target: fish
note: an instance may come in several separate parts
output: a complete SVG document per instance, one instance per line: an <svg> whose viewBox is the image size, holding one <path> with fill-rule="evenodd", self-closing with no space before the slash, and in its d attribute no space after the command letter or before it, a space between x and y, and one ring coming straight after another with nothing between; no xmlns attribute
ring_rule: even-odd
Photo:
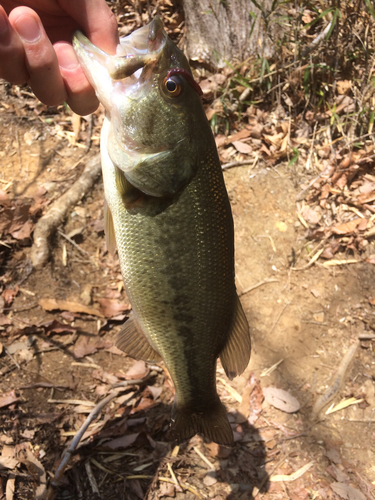
<svg viewBox="0 0 375 500"><path fill-rule="evenodd" d="M203 107L200 88L193 78L189 64L183 53L168 37L160 18L156 16L151 23L120 39L115 56L108 54L92 44L81 32L74 32L73 46L82 67L106 112L100 141L105 201L105 223L107 244L110 251L117 249L125 288L133 310L116 339L116 345L131 357L151 362L163 361L174 383L175 397L171 413L171 436L177 442L184 442L199 433L217 444L233 445L233 432L216 388L216 365L219 357L227 376L231 379L243 372L249 363L251 347L249 325L236 291L234 264L234 230L232 213L214 138Z"/></svg>

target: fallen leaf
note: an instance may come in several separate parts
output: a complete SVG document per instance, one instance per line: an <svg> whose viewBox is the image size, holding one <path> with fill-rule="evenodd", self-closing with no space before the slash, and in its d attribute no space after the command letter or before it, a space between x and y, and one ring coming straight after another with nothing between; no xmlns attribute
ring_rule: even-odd
<svg viewBox="0 0 375 500"><path fill-rule="evenodd" d="M60 310L72 312L82 313L90 315L98 316L104 318L104 316L102 312L95 308L85 306L76 302L61 300L41 298L38 303L43 309L47 311Z"/></svg>
<svg viewBox="0 0 375 500"><path fill-rule="evenodd" d="M205 446L208 450L211 457L224 458L228 458L232 451L232 449L218 444L213 442L209 442L211 443L205 443Z"/></svg>
<svg viewBox="0 0 375 500"><path fill-rule="evenodd" d="M276 408L287 413L292 413L297 412L300 408L300 404L298 400L288 392L282 389L274 387L267 387L263 389L264 398L267 402Z"/></svg>
<svg viewBox="0 0 375 500"><path fill-rule="evenodd" d="M18 286L13 287L15 288L6 288L1 295L3 298L5 302L4 306L8 307L11 305L19 290Z"/></svg>
<svg viewBox="0 0 375 500"><path fill-rule="evenodd" d="M29 473L33 478L36 484L35 497L36 500L42 500L45 494L47 486L47 477L46 472L43 466L39 460L35 457L30 448L30 443L23 453L24 458L22 460L20 457L20 462L25 465Z"/></svg>
<svg viewBox="0 0 375 500"><path fill-rule="evenodd" d="M17 240L23 240L29 238L34 227L33 223L29 220L27 220L22 226L22 227L14 231L10 231L11 236Z"/></svg>
<svg viewBox="0 0 375 500"><path fill-rule="evenodd" d="M341 95L348 94L352 86L352 82L349 80L341 80L336 82L337 93Z"/></svg>
<svg viewBox="0 0 375 500"><path fill-rule="evenodd" d="M21 398L17 397L14 389L5 393L0 394L0 408L8 406L16 402L20 402Z"/></svg>
<svg viewBox="0 0 375 500"><path fill-rule="evenodd" d="M349 222L335 225L331 227L331 231L335 234L340 235L351 233L355 230L360 223L361 222L361 218L356 218Z"/></svg>
<svg viewBox="0 0 375 500"><path fill-rule="evenodd" d="M331 489L338 495L345 500L366 500L366 499L365 495L358 490L351 486L345 483L341 482L335 482L330 485Z"/></svg>
<svg viewBox="0 0 375 500"><path fill-rule="evenodd" d="M120 313L124 311L131 311L131 306L129 302L121 302L115 299L105 298L100 298L96 300L100 305L100 309L103 314L108 318L116 316Z"/></svg>
<svg viewBox="0 0 375 500"><path fill-rule="evenodd" d="M134 434L129 434L112 440L105 443L101 446L107 447L111 449L115 449L124 448L131 446L136 440L138 437L140 433L132 433Z"/></svg>
<svg viewBox="0 0 375 500"><path fill-rule="evenodd" d="M253 149L252 146L240 141L232 141L232 145L236 148L237 151L244 154L248 154L252 153Z"/></svg>
<svg viewBox="0 0 375 500"><path fill-rule="evenodd" d="M247 129L249 128L244 128L244 129L229 137L230 142L240 141L251 136L251 130Z"/></svg>
<svg viewBox="0 0 375 500"><path fill-rule="evenodd" d="M303 210L302 213L303 218L308 222L312 224L318 224L321 218L321 214L317 212L317 211L306 206Z"/></svg>
<svg viewBox="0 0 375 500"><path fill-rule="evenodd" d="M46 322L41 325L40 326L45 329L45 333L48 337L51 333L73 333L77 331L77 328L60 322L59 321L54 319L54 320Z"/></svg>
<svg viewBox="0 0 375 500"><path fill-rule="evenodd" d="M162 481L160 482L159 493L160 497L166 496L167 497L175 497L175 485Z"/></svg>
<svg viewBox="0 0 375 500"><path fill-rule="evenodd" d="M213 484L217 483L216 472L217 471L209 471L206 475L203 480L204 485L208 487L212 486Z"/></svg>
<svg viewBox="0 0 375 500"><path fill-rule="evenodd" d="M6 485L6 500L13 500L14 496L15 488L15 477L17 477L13 474L8 475L8 479Z"/></svg>
<svg viewBox="0 0 375 500"><path fill-rule="evenodd" d="M14 342L6 348L8 352L8 353L12 355L22 350L28 349L29 346L28 346L26 342L21 341L18 341Z"/></svg>
<svg viewBox="0 0 375 500"><path fill-rule="evenodd" d="M84 336L79 339L75 345L74 350L74 356L78 359L88 355L97 352L98 348L103 347L103 343L101 339L90 340L89 337Z"/></svg>
<svg viewBox="0 0 375 500"><path fill-rule="evenodd" d="M133 366L125 373L126 379L134 379L134 380L143 378L148 374L149 370L144 361L140 360L135 362Z"/></svg>

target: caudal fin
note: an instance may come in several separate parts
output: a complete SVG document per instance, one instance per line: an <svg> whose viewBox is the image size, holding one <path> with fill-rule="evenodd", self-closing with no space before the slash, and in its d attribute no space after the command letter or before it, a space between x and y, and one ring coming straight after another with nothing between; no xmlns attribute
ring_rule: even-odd
<svg viewBox="0 0 375 500"><path fill-rule="evenodd" d="M217 401L203 409L199 409L181 406L176 403L172 412L172 438L178 442L182 442L188 440L196 434L200 433L210 440L218 444L230 446L233 445L233 433L227 417L227 412L221 401L217 397Z"/></svg>

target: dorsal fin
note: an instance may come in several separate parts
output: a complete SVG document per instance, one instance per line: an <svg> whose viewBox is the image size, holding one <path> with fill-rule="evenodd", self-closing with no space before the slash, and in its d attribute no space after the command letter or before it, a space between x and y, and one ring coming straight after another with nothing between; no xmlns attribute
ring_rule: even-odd
<svg viewBox="0 0 375 500"><path fill-rule="evenodd" d="M116 242L114 226L112 214L106 200L104 200L104 226L105 234L107 249L109 253L114 254L116 250Z"/></svg>
<svg viewBox="0 0 375 500"><path fill-rule="evenodd" d="M231 380L236 376L242 373L246 368L249 362L251 350L251 342L248 322L239 299L236 294L236 299L232 322L227 342L220 355L220 359L223 367L229 379Z"/></svg>
<svg viewBox="0 0 375 500"><path fill-rule="evenodd" d="M123 328L116 337L115 344L119 349L135 359L139 360L159 362L163 359L158 352L152 347L144 334L133 313L131 313Z"/></svg>

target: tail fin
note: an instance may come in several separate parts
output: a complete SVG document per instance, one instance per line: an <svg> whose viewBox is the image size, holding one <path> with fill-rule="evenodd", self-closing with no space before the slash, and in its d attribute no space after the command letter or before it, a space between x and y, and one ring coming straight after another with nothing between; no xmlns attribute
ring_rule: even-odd
<svg viewBox="0 0 375 500"><path fill-rule="evenodd" d="M233 445L233 433L227 417L227 411L221 402L218 397L215 402L204 408L200 409L184 406L180 406L176 401L172 411L172 438L178 442L182 442L188 440L196 434L200 433L210 440L218 444L230 446Z"/></svg>

